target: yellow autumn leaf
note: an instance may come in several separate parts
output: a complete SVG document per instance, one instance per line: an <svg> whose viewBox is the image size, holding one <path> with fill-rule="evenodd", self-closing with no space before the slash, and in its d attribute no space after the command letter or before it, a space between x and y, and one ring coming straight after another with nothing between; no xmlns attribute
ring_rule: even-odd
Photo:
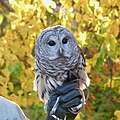
<svg viewBox="0 0 120 120"><path fill-rule="evenodd" d="M0 16L0 26L2 24L4 17L1 13Z"/></svg>
<svg viewBox="0 0 120 120"><path fill-rule="evenodd" d="M33 99L29 98L28 100L28 104L30 107L33 103Z"/></svg>
<svg viewBox="0 0 120 120"><path fill-rule="evenodd" d="M80 120L80 114L77 114L77 115L75 119L76 120Z"/></svg>
<svg viewBox="0 0 120 120"><path fill-rule="evenodd" d="M8 95L8 91L6 87L4 86L0 86L0 95L7 97Z"/></svg>
<svg viewBox="0 0 120 120"><path fill-rule="evenodd" d="M120 110L116 110L114 113L114 114L117 118L117 120L120 120Z"/></svg>
<svg viewBox="0 0 120 120"><path fill-rule="evenodd" d="M117 37L119 33L119 29L120 31L119 26L119 22L115 21L111 21L111 22L108 28L108 32L113 35L115 36L113 37Z"/></svg>
<svg viewBox="0 0 120 120"><path fill-rule="evenodd" d="M3 58L0 57L0 67L2 67L3 66L5 62Z"/></svg>
<svg viewBox="0 0 120 120"><path fill-rule="evenodd" d="M13 92L14 87L12 82L8 82L8 87L12 93L12 90Z"/></svg>
<svg viewBox="0 0 120 120"><path fill-rule="evenodd" d="M80 22L81 16L79 13L76 13L75 16L76 21L79 22Z"/></svg>
<svg viewBox="0 0 120 120"><path fill-rule="evenodd" d="M90 16L88 14L84 14L82 17L82 20L87 21L91 20L90 19Z"/></svg>
<svg viewBox="0 0 120 120"><path fill-rule="evenodd" d="M17 92L20 98L24 92L23 90L21 90L17 91Z"/></svg>

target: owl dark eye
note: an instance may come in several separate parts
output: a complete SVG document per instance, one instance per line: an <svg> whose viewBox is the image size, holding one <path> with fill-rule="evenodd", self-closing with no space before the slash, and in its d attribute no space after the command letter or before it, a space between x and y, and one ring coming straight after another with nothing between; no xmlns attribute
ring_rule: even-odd
<svg viewBox="0 0 120 120"><path fill-rule="evenodd" d="M68 40L68 38L64 37L66 38L63 38L62 42L63 44L67 44Z"/></svg>
<svg viewBox="0 0 120 120"><path fill-rule="evenodd" d="M53 41L49 41L48 44L50 46L55 46L56 43Z"/></svg>

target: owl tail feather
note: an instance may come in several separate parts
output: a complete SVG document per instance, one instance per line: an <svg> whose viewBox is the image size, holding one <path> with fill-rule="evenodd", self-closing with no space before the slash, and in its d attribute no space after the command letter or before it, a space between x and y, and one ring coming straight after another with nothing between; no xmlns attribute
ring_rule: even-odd
<svg viewBox="0 0 120 120"><path fill-rule="evenodd" d="M33 90L36 91L37 91L37 82L36 78L33 82Z"/></svg>
<svg viewBox="0 0 120 120"><path fill-rule="evenodd" d="M34 91L38 91L38 94L40 101L44 102L44 100L42 98L42 92L40 86L40 82L41 81L37 82L36 78L33 83L33 89Z"/></svg>

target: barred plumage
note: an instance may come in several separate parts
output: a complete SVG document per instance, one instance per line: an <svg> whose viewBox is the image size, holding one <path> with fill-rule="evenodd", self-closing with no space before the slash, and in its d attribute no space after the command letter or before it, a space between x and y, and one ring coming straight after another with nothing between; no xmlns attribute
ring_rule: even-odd
<svg viewBox="0 0 120 120"><path fill-rule="evenodd" d="M55 27L47 28L38 36L35 46L35 69L36 71L34 85L34 89L38 90L38 92L40 100L44 100L46 102L49 98L51 91L58 87L59 86L61 86L65 80L66 80L68 71L72 69L76 71L88 86L89 86L90 82L90 81L84 68L86 65L84 57L81 49L78 45L72 33L66 28L62 26L53 26ZM80 85L80 88L81 86L84 90L84 85Z"/></svg>

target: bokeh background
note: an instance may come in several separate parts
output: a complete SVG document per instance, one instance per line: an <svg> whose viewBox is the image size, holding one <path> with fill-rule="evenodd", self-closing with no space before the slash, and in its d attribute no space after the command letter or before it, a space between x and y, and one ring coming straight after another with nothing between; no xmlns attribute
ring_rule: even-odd
<svg viewBox="0 0 120 120"><path fill-rule="evenodd" d="M76 120L120 120L120 0L0 0L0 95L12 100L21 106L27 117L31 120L45 120L45 116L46 114L43 108L43 104L39 101L37 93L33 91L34 69L34 43L38 35L44 28L49 27L56 25L62 25L67 27L74 35L79 44L83 50L86 59L87 65L86 69L89 76L91 80L90 91L90 96L86 106L83 109L81 113L77 116Z"/></svg>

